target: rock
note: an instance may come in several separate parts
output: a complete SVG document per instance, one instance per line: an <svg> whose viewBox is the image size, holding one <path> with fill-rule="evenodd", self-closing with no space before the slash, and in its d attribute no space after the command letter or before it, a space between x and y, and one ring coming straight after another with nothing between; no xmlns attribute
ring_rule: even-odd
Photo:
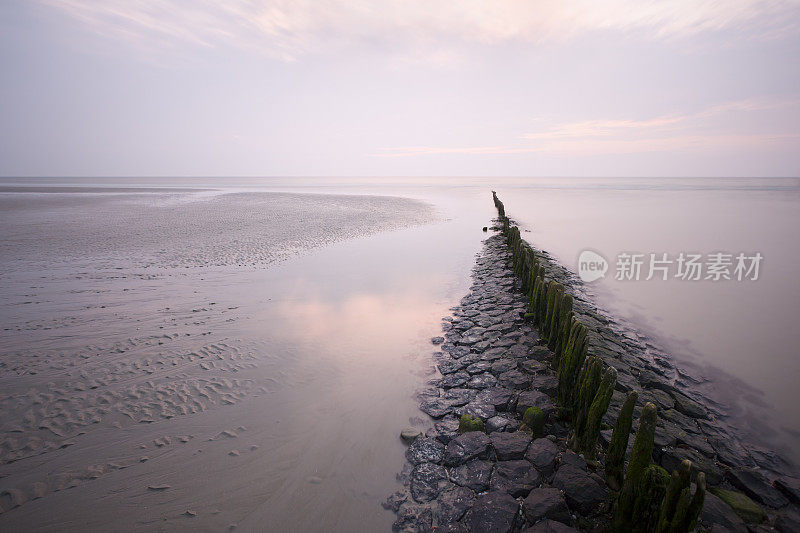
<svg viewBox="0 0 800 533"><path fill-rule="evenodd" d="M476 397L477 393L474 389L460 388L454 388L446 390L441 397L449 401L452 406L462 406L472 402Z"/></svg>
<svg viewBox="0 0 800 533"><path fill-rule="evenodd" d="M606 496L606 490L585 471L571 465L564 465L559 468L553 480L552 485L557 488L563 490L568 504L572 508L585 515L589 513L605 500Z"/></svg>
<svg viewBox="0 0 800 533"><path fill-rule="evenodd" d="M567 450L560 455L559 462L559 468L566 466L574 467L584 471L588 471L586 461L580 456L576 454L571 451Z"/></svg>
<svg viewBox="0 0 800 533"><path fill-rule="evenodd" d="M522 459L530 443L530 439L527 434L520 432L515 432L511 433L495 433L490 436L492 445L499 461L506 461L516 459Z"/></svg>
<svg viewBox="0 0 800 533"><path fill-rule="evenodd" d="M771 484L761 473L753 469L739 468L730 470L726 473L726 477L734 486L742 491L755 501L776 509L785 506L790 502L776 489Z"/></svg>
<svg viewBox="0 0 800 533"><path fill-rule="evenodd" d="M500 432L507 429L511 423L510 419L504 416L494 416L486 421L486 429L488 433Z"/></svg>
<svg viewBox="0 0 800 533"><path fill-rule="evenodd" d="M429 431L429 436L433 436L438 440L444 444L446 444L458 436L458 429L460 421L452 416L448 416L435 423L433 431Z"/></svg>
<svg viewBox="0 0 800 533"><path fill-rule="evenodd" d="M711 487L708 491L720 499L726 504L745 522L753 524L758 524L762 522L766 519L766 514L760 506L744 494L715 487Z"/></svg>
<svg viewBox="0 0 800 533"><path fill-rule="evenodd" d="M554 472L556 458L558 453L558 449L552 441L546 438L540 438L534 440L529 446L525 456L526 459L532 463L543 476L548 477Z"/></svg>
<svg viewBox="0 0 800 533"><path fill-rule="evenodd" d="M513 530L517 516L519 504L512 496L502 492L491 491L477 497L471 511L470 521L471 531L475 533L507 533Z"/></svg>
<svg viewBox="0 0 800 533"><path fill-rule="evenodd" d="M545 363L535 360L531 359L524 361L520 362L518 366L520 370L527 373L532 374L546 373L550 371L549 366Z"/></svg>
<svg viewBox="0 0 800 533"><path fill-rule="evenodd" d="M699 419L707 419L709 418L707 410L699 404L680 393L673 391L672 395L674 399L676 410L692 418Z"/></svg>
<svg viewBox="0 0 800 533"><path fill-rule="evenodd" d="M438 498L439 508L434 514L438 524L437 531L440 531L442 525L454 523L461 519L467 511L472 507L475 496L472 490L464 487L455 487L454 489L443 492Z"/></svg>
<svg viewBox="0 0 800 533"><path fill-rule="evenodd" d="M401 507L398 512L396 520L391 527L394 532L422 533L432 532L432 512L430 508L407 504Z"/></svg>
<svg viewBox="0 0 800 533"><path fill-rule="evenodd" d="M577 533L577 530L558 521L554 521L548 519L538 523L524 530L523 533Z"/></svg>
<svg viewBox="0 0 800 533"><path fill-rule="evenodd" d="M518 370L511 370L498 376L498 380L500 384L507 388L520 390L529 388L531 384L532 379L531 375L523 373Z"/></svg>
<svg viewBox="0 0 800 533"><path fill-rule="evenodd" d="M424 400L420 404L418 408L433 418L441 418L452 412L452 405L451 401L441 398L432 398Z"/></svg>
<svg viewBox="0 0 800 533"><path fill-rule="evenodd" d="M411 473L410 489L412 497L417 503L425 503L433 500L445 489L450 485L447 474L446 469L442 466L431 463L422 463L414 467Z"/></svg>
<svg viewBox="0 0 800 533"><path fill-rule="evenodd" d="M396 513L399 509L401 505L405 503L408 499L408 494L404 491L398 491L390 495L383 503L382 501L382 506L384 509L391 510Z"/></svg>
<svg viewBox="0 0 800 533"><path fill-rule="evenodd" d="M475 400L463 406L456 408L454 412L458 416L468 415L480 419L487 420L496 415L496 411L494 407L491 403Z"/></svg>
<svg viewBox="0 0 800 533"><path fill-rule="evenodd" d="M720 499L711 493L707 492L705 496L704 503L700 516L700 520L705 524L710 525L717 524L731 531L739 533L746 533L747 529L744 522L733 510L733 509Z"/></svg>
<svg viewBox="0 0 800 533"><path fill-rule="evenodd" d="M658 389L671 394L674 390L674 388L663 381L665 380L650 370L641 370L639 377L639 382L644 389Z"/></svg>
<svg viewBox="0 0 800 533"><path fill-rule="evenodd" d="M470 388L477 389L485 389L490 387L494 387L498 381L496 377L490 373L484 373L475 375L467 382L466 386Z"/></svg>
<svg viewBox="0 0 800 533"><path fill-rule="evenodd" d="M775 525L778 531L789 533L790 532L796 532L800 531L800 512L792 507L788 507L781 511L777 516L775 521Z"/></svg>
<svg viewBox="0 0 800 533"><path fill-rule="evenodd" d="M491 462L475 459L455 468L452 468L450 472L450 479L459 486L468 488L476 492L482 492L488 489L492 475L493 465Z"/></svg>
<svg viewBox="0 0 800 533"><path fill-rule="evenodd" d="M444 376L439 382L439 386L442 388L453 388L460 387L466 384L470 379L470 375L463 371L457 371L457 372L450 374Z"/></svg>
<svg viewBox="0 0 800 533"><path fill-rule="evenodd" d="M464 368L464 364L460 361L448 358L440 361L437 366L441 374L445 375L454 373Z"/></svg>
<svg viewBox="0 0 800 533"><path fill-rule="evenodd" d="M496 410L503 411L507 410L512 398L512 392L508 389L500 387L489 387L478 392L475 398L476 401L488 403L492 405Z"/></svg>
<svg viewBox="0 0 800 533"><path fill-rule="evenodd" d="M557 394L558 379L555 375L549 374L540 374L533 377L531 384L531 388L553 397Z"/></svg>
<svg viewBox="0 0 800 533"><path fill-rule="evenodd" d="M539 345L533 346L530 350L529 357L534 360L545 363L550 361L554 355L546 346Z"/></svg>
<svg viewBox="0 0 800 533"><path fill-rule="evenodd" d="M401 431L400 437L404 442L409 443L414 441L418 437L422 436L422 431L417 428L413 427L407 427Z"/></svg>
<svg viewBox="0 0 800 533"><path fill-rule="evenodd" d="M466 367L466 371L471 375L479 374L487 372L491 369L492 363L485 361L478 361Z"/></svg>
<svg viewBox="0 0 800 533"><path fill-rule="evenodd" d="M461 435L452 440L447 444L443 461L446 466L456 466L476 458L485 458L491 440L487 435L481 432L469 432Z"/></svg>
<svg viewBox="0 0 800 533"><path fill-rule="evenodd" d="M440 463L444 455L445 445L434 438L425 437L415 439L406 451L406 457L409 462L414 465L426 462L436 463Z"/></svg>
<svg viewBox="0 0 800 533"><path fill-rule="evenodd" d="M514 460L510 461L498 461L491 478L490 487L491 491L496 491L505 492L516 498L527 496L531 490L537 487L541 484L541 479L539 474L528 461L522 460Z"/></svg>
<svg viewBox="0 0 800 533"><path fill-rule="evenodd" d="M546 417L547 417L555 411L555 405L549 396L539 391L524 391L520 392L517 399L516 411L521 417L529 407L537 407L543 411Z"/></svg>
<svg viewBox="0 0 800 533"><path fill-rule="evenodd" d="M565 499L561 491L556 488L550 487L534 488L525 499L523 503L523 511L528 523L533 524L543 519L549 519L568 524L570 521L570 513Z"/></svg>
<svg viewBox="0 0 800 533"><path fill-rule="evenodd" d="M431 343L435 345L439 345L443 343L445 341L444 337L438 336L431 338Z"/></svg>
<svg viewBox="0 0 800 533"><path fill-rule="evenodd" d="M692 462L691 473L691 480L696 480L698 472L704 472L707 480L710 485L717 485L722 482L724 474L721 468L716 465L713 460L706 457L692 449L680 447L680 448L668 449L664 450L660 457L659 462L662 467L670 473L674 470L678 470L682 461L687 459Z"/></svg>
<svg viewBox="0 0 800 533"><path fill-rule="evenodd" d="M800 479L789 477L782 477L775 480L775 487L781 491L790 501L796 504L800 504Z"/></svg>
<svg viewBox="0 0 800 533"><path fill-rule="evenodd" d="M492 363L491 368L491 372L496 375L499 375L509 371L515 369L517 365L514 361L507 359L500 359Z"/></svg>

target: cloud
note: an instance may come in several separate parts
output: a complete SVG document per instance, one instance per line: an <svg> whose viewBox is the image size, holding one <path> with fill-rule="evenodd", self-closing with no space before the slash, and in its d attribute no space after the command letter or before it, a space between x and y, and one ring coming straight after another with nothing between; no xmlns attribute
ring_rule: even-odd
<svg viewBox="0 0 800 533"><path fill-rule="evenodd" d="M291 61L308 54L350 44L384 47L413 55L422 55L422 51L442 53L441 48L455 47L459 43L491 44L512 41L539 43L564 40L593 31L641 32L657 38L683 37L703 32L734 29L740 37L767 36L797 29L799 0L608 0L600 3L595 0L550 1L542 0L295 0L234 0L223 2L204 0L103 0L38 0L75 18L98 33L153 47L186 44L204 47L225 45L256 50L281 59Z"/></svg>
<svg viewBox="0 0 800 533"><path fill-rule="evenodd" d="M787 128L767 120L773 131L760 132L751 118L771 112L793 110L796 114L800 106L800 100L759 100L753 99L724 103L690 114L658 116L642 120L619 119L579 121L556 124L544 130L522 134L515 144L461 147L406 146L387 149L372 155L376 157L408 157L459 154L472 155L500 155L528 153L537 153L561 156L613 155L649 152L740 150L775 147L789 147L800 142L800 131L793 120Z"/></svg>

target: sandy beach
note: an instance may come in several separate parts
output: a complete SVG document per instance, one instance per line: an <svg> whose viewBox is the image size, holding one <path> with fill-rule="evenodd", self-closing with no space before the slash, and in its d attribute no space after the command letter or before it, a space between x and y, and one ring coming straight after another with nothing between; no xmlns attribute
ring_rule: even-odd
<svg viewBox="0 0 800 533"><path fill-rule="evenodd" d="M104 193L85 189L79 194L58 190L39 194L2 194L3 227L16 229L3 240L2 412L0 451L1 527L8 530L103 531L113 522L119 530L222 530L238 524L250 531L267 520L277 528L304 529L323 519L335 530L351 530L359 525L384 530L392 521L378 503L397 483L389 473L403 464L395 430L416 413L412 397L415 384L431 365L421 349L461 284L447 274L470 256L445 246L439 254L416 262L410 248L435 242L441 215L426 203L387 197L259 194L206 196L203 192ZM441 262L431 277L429 261ZM328 216L308 218L311 209Z"/></svg>

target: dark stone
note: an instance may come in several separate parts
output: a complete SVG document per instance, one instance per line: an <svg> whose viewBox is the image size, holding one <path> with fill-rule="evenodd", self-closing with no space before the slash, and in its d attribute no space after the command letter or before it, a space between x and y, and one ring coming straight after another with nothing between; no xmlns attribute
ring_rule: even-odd
<svg viewBox="0 0 800 533"><path fill-rule="evenodd" d="M516 368L516 364L514 361L507 359L501 359L492 363L491 368L491 372L496 375L505 373Z"/></svg>
<svg viewBox="0 0 800 533"><path fill-rule="evenodd" d="M425 503L434 500L442 490L446 489L450 484L448 480L446 469L442 466L429 463L422 463L414 467L411 474L410 488L413 499L420 503Z"/></svg>
<svg viewBox="0 0 800 533"><path fill-rule="evenodd" d="M446 375L442 378L439 382L440 387L445 388L451 388L460 387L466 384L470 378L469 374L463 371L459 371L454 373Z"/></svg>
<svg viewBox="0 0 800 533"><path fill-rule="evenodd" d="M674 388L666 383L664 382L664 378L649 370L641 370L639 377L639 382L644 389L658 389L669 393L673 392Z"/></svg>
<svg viewBox="0 0 800 533"><path fill-rule="evenodd" d="M554 471L556 458L559 450L553 442L546 438L540 438L534 440L530 445L526 453L525 458L533 464L542 475L549 477Z"/></svg>
<svg viewBox="0 0 800 533"><path fill-rule="evenodd" d="M498 380L500 384L507 388L520 390L529 388L531 384L532 379L531 375L523 373L518 370L511 370L498 376Z"/></svg>
<svg viewBox="0 0 800 533"><path fill-rule="evenodd" d="M523 533L576 533L579 531L558 521L550 520L544 520L524 530Z"/></svg>
<svg viewBox="0 0 800 533"><path fill-rule="evenodd" d="M713 460L706 457L694 450L687 448L671 448L665 450L661 455L659 461L662 467L670 473L674 470L678 470L680 465L683 460L688 459L692 462L691 475L691 479L694 480L699 472L704 472L707 480L710 485L717 485L722 482L724 474L721 468L716 465Z"/></svg>
<svg viewBox="0 0 800 533"><path fill-rule="evenodd" d="M525 345L518 344L511 346L508 350L508 355L518 360L522 359L526 359L528 356L528 349Z"/></svg>
<svg viewBox="0 0 800 533"><path fill-rule="evenodd" d="M406 451L406 457L409 462L415 465L426 462L437 463L441 462L444 455L445 445L434 438L426 437L424 438L418 438L413 441Z"/></svg>
<svg viewBox="0 0 800 533"><path fill-rule="evenodd" d="M553 358L553 354L546 346L538 345L531 348L529 354L530 358L540 362L548 362Z"/></svg>
<svg viewBox="0 0 800 533"><path fill-rule="evenodd" d="M789 477L782 477L775 480L775 487L781 491L789 500L796 504L800 504L800 479Z"/></svg>
<svg viewBox="0 0 800 533"><path fill-rule="evenodd" d="M785 506L790 502L776 489L771 484L761 473L753 469L743 469L731 469L726 473L726 477L730 483L739 489L755 501L776 509Z"/></svg>
<svg viewBox="0 0 800 533"><path fill-rule="evenodd" d="M558 383L558 379L555 375L549 374L540 374L535 376L534 376L531 382L531 388L532 388L553 397L557 394Z"/></svg>
<svg viewBox="0 0 800 533"><path fill-rule="evenodd" d="M496 415L496 411L494 407L491 403L476 400L455 409L455 414L460 417L465 414L475 417L481 418L483 420L488 420Z"/></svg>
<svg viewBox="0 0 800 533"><path fill-rule="evenodd" d="M479 459L475 459L455 468L450 469L450 480L461 487L466 487L476 492L482 492L488 489L492 475L493 463Z"/></svg>
<svg viewBox="0 0 800 533"><path fill-rule="evenodd" d="M405 503L408 499L408 493L404 491L398 491L388 497L382 504L382 508L389 510L389 509L396 513L399 509L401 505Z"/></svg>
<svg viewBox="0 0 800 533"><path fill-rule="evenodd" d="M559 459L559 468L567 466L575 467L584 471L587 471L587 463L583 458L576 454L570 451L564 451L561 455Z"/></svg>
<svg viewBox="0 0 800 533"><path fill-rule="evenodd" d="M441 418L451 412L452 412L452 401L441 398L431 398L422 401L419 406L420 410L421 410L433 418Z"/></svg>
<svg viewBox="0 0 800 533"><path fill-rule="evenodd" d="M696 402L681 393L673 392L673 396L676 410L692 418L698 419L708 419L708 411Z"/></svg>
<svg viewBox="0 0 800 533"><path fill-rule="evenodd" d="M748 467L753 466L754 462L747 452L736 439L727 434L707 434L708 441L715 450L720 461L732 467ZM701 422L701 427L705 430Z"/></svg>
<svg viewBox="0 0 800 533"><path fill-rule="evenodd" d="M505 492L514 497L525 497L533 489L537 487L541 484L541 479L539 474L528 461L522 460L514 460L510 461L498 461L493 474L492 474L490 486L491 490Z"/></svg>
<svg viewBox="0 0 800 533"><path fill-rule="evenodd" d="M565 498L559 489L551 487L534 488L525 499L523 503L523 511L528 523L533 524L545 518L565 523L570 523L570 513Z"/></svg>
<svg viewBox="0 0 800 533"><path fill-rule="evenodd" d="M492 445L499 461L505 461L523 458L531 440L529 436L522 432L515 432L511 433L495 433L490 436Z"/></svg>
<svg viewBox="0 0 800 533"><path fill-rule="evenodd" d="M489 371L492 367L492 363L485 361L478 361L467 366L466 371L472 375L484 373Z"/></svg>
<svg viewBox="0 0 800 533"><path fill-rule="evenodd" d="M462 406L474 400L476 396L476 391L472 389L460 388L451 388L453 389L446 390L442 396L442 398L449 401L452 406Z"/></svg>
<svg viewBox="0 0 800 533"><path fill-rule="evenodd" d="M489 445L491 441L487 435L481 432L473 431L461 435L452 440L447 444L443 461L446 466L456 466L476 458L484 458L487 454Z"/></svg>
<svg viewBox="0 0 800 533"><path fill-rule="evenodd" d="M461 362L453 359L448 358L440 361L437 366L441 374L445 375L453 373L463 369L465 365Z"/></svg>
<svg viewBox="0 0 800 533"><path fill-rule="evenodd" d="M800 512L792 507L788 507L780 512L777 516L775 521L775 525L778 531L789 533L791 532L795 533L800 531Z"/></svg>
<svg viewBox="0 0 800 533"><path fill-rule="evenodd" d="M440 531L442 525L450 524L456 522L462 518L466 512L472 506L475 496L472 490L464 487L455 487L454 489L443 492L438 499L439 507L435 514L438 524L437 531Z"/></svg>
<svg viewBox="0 0 800 533"><path fill-rule="evenodd" d="M511 496L503 492L492 491L477 497L473 506L470 518L471 532L476 533L507 533L513 530L515 523L519 506L518 502Z"/></svg>
<svg viewBox="0 0 800 533"><path fill-rule="evenodd" d="M404 505L399 509L396 520L392 526L393 532L425 533L433 531L432 524L432 512L430 508L413 505Z"/></svg>
<svg viewBox="0 0 800 533"><path fill-rule="evenodd" d="M497 385L497 378L490 373L484 373L482 374L474 375L467 383L467 387L475 389L485 389Z"/></svg>
<svg viewBox="0 0 800 533"><path fill-rule="evenodd" d="M531 374L545 373L549 370L549 366L545 363L532 359L519 363L519 367L521 371Z"/></svg>
<svg viewBox="0 0 800 533"><path fill-rule="evenodd" d="M429 436L433 436L438 440L444 444L446 444L458 436L457 432L459 425L459 420L452 417L445 417L434 425L433 431L428 432Z"/></svg>
<svg viewBox="0 0 800 533"><path fill-rule="evenodd" d="M450 346L446 351L455 359L459 359L466 356L470 354L469 348L458 346L460 347Z"/></svg>
<svg viewBox="0 0 800 533"><path fill-rule="evenodd" d="M555 405L549 396L539 391L531 390L533 391L524 391L520 392L517 399L516 411L521 417L529 407L537 407L543 411L546 418L555 411Z"/></svg>
<svg viewBox="0 0 800 533"><path fill-rule="evenodd" d="M512 398L512 392L506 388L496 387L492 387L481 390L477 393L476 400L491 403L495 408L497 410L503 411L507 409Z"/></svg>
<svg viewBox="0 0 800 533"><path fill-rule="evenodd" d="M684 433L677 436L677 444L683 444L698 451L707 458L712 458L715 456L715 452L712 446L701 436L688 433Z"/></svg>
<svg viewBox="0 0 800 533"><path fill-rule="evenodd" d="M559 468L553 480L552 485L557 488L563 490L568 504L571 508L585 515L589 513L605 500L606 496L606 489L603 487L585 471L570 465L566 465Z"/></svg>
<svg viewBox="0 0 800 533"><path fill-rule="evenodd" d="M486 421L486 429L489 434L496 432L500 432L504 431L509 427L511 423L510 419L504 416L494 416Z"/></svg>
<svg viewBox="0 0 800 533"><path fill-rule="evenodd" d="M443 343L445 339L443 338L445 337L438 336L436 337L431 338L431 343L435 345L438 345Z"/></svg>
<svg viewBox="0 0 800 533"><path fill-rule="evenodd" d="M746 533L747 529L743 520L734 512L732 508L719 498L709 492L706 492L703 507L701 512L700 519L704 524L709 525L717 524L726 528L731 531L736 532Z"/></svg>

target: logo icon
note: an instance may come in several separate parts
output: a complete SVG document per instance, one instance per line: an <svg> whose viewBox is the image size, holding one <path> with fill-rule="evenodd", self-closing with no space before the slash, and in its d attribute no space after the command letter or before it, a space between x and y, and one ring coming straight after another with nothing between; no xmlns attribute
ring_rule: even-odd
<svg viewBox="0 0 800 533"><path fill-rule="evenodd" d="M582 281L589 283L604 277L608 269L608 262L603 256L591 250L583 250L580 254L578 260L578 274Z"/></svg>

